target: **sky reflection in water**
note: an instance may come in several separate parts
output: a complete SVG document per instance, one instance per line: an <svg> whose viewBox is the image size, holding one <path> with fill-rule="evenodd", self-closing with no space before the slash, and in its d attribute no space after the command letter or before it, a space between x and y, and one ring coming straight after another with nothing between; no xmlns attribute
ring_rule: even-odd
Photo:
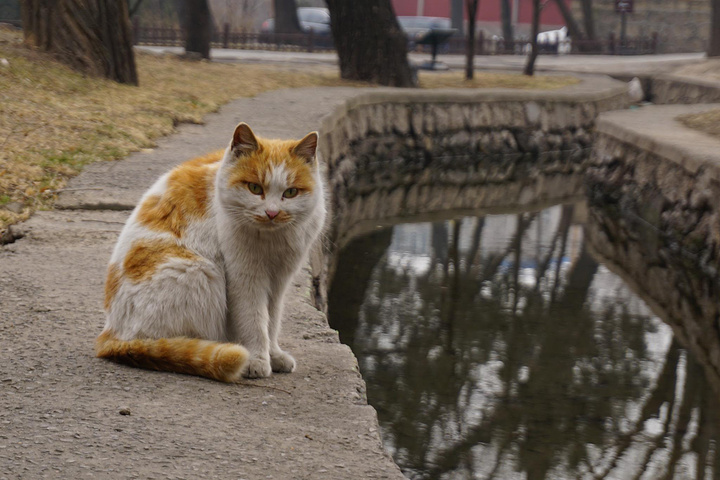
<svg viewBox="0 0 720 480"><path fill-rule="evenodd" d="M522 214L463 218L433 223L400 224L354 240L340 253L339 266L331 287L329 302L331 324L355 353L368 388L368 401L377 409L385 446L409 478L477 479L597 479L716 478L719 460L716 398L693 359L674 341L671 329L658 319L621 279L591 257L583 240L584 205L565 205Z"/></svg>

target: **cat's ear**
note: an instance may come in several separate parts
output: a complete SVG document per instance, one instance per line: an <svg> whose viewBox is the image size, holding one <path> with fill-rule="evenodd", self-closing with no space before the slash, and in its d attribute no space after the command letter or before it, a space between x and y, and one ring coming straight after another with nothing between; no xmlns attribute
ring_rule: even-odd
<svg viewBox="0 0 720 480"><path fill-rule="evenodd" d="M237 154L248 154L258 149L259 145L258 141L251 129L246 123L242 122L236 126L231 144L231 150Z"/></svg>
<svg viewBox="0 0 720 480"><path fill-rule="evenodd" d="M312 162L315 158L317 148L318 140L318 132L311 132L296 144L292 151L294 154L299 156L305 159L309 162Z"/></svg>

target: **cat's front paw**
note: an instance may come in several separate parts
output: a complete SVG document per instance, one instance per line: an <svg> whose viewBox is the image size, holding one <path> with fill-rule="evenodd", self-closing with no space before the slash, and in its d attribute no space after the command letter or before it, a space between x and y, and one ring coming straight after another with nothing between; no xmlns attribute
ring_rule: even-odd
<svg viewBox="0 0 720 480"><path fill-rule="evenodd" d="M269 377L272 372L270 363L266 357L253 356L249 361L247 365L243 374L244 378L262 378Z"/></svg>
<svg viewBox="0 0 720 480"><path fill-rule="evenodd" d="M294 371L296 366L295 359L289 354L281 350L270 353L272 371L275 372L290 373Z"/></svg>

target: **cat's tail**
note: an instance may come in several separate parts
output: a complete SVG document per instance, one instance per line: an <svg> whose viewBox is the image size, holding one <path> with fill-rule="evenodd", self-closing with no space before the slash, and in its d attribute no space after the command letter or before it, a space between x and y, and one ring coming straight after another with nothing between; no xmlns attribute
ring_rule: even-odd
<svg viewBox="0 0 720 480"><path fill-rule="evenodd" d="M98 357L107 359L120 363L142 368L202 376L224 382L237 382L241 377L243 368L248 361L249 355L246 349L238 344L226 343L183 337L152 339L136 339L125 341L118 339L112 330L104 330L96 340L96 353Z"/></svg>

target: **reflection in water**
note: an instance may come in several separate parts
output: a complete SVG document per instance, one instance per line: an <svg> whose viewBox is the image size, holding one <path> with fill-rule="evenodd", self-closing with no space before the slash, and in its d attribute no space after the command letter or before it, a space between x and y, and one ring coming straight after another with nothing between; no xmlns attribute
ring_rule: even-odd
<svg viewBox="0 0 720 480"><path fill-rule="evenodd" d="M585 208L571 205L550 208L541 212L466 218L442 222L398 225L355 240L341 252L329 299L329 320L355 352L368 387L368 401L377 409L385 446L409 478L637 479L714 478L720 472L715 398L694 361L674 340L671 332L621 280L587 254L580 220Z"/></svg>

